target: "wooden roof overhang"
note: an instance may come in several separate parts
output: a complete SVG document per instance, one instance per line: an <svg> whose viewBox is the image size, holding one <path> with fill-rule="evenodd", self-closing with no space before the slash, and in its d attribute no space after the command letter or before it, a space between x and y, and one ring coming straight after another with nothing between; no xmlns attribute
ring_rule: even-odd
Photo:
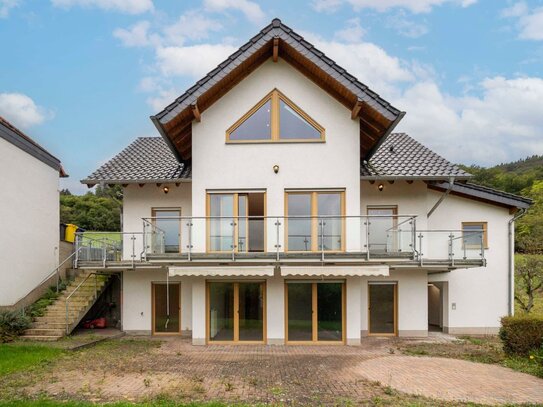
<svg viewBox="0 0 543 407"><path fill-rule="evenodd" d="M246 44L169 106L151 119L180 162L190 162L192 155L192 122L201 120L201 115L218 100L271 57L276 62L281 58L315 83L348 109L346 114L350 114L351 119L360 121L360 149L361 159L368 159L393 129L405 114L392 107L327 57L289 29L276 19L258 35ZM270 28L275 29L278 35L270 35Z"/></svg>

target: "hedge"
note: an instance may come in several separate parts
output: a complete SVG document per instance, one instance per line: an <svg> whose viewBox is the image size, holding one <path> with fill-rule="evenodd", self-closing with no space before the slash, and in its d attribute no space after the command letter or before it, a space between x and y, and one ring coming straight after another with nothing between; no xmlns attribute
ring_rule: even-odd
<svg viewBox="0 0 543 407"><path fill-rule="evenodd" d="M512 354L525 355L532 351L540 349L543 345L543 316L523 315L517 316L509 316L501 318L501 327L499 336L502 341L504 351L508 354Z"/></svg>
<svg viewBox="0 0 543 407"><path fill-rule="evenodd" d="M9 311L0 311L0 343L12 341L13 340L31 326L31 317L26 316L19 312Z"/></svg>

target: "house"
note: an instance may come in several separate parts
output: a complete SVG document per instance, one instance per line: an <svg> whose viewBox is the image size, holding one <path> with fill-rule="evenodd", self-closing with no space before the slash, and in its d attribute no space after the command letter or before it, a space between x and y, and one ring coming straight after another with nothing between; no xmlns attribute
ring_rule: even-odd
<svg viewBox="0 0 543 407"><path fill-rule="evenodd" d="M59 160L5 119L0 116L0 211L3 232L0 237L0 307L18 309L34 302L51 285L56 283L55 269L59 263L60 250L59 235L59 177L67 176L63 169Z"/></svg>
<svg viewBox="0 0 543 407"><path fill-rule="evenodd" d="M130 334L175 334L191 336L193 344L234 343L297 344L332 343L355 345L368 335L426 336L431 329L457 334L492 334L498 331L500 317L512 312L512 221L531 204L527 199L469 183L470 175L404 133L392 133L404 114L342 68L276 18L245 45L151 119L162 137L140 137L83 181L90 186L98 184L121 184L124 189L122 248L106 243L90 244L80 235L77 268L122 274L122 329Z"/></svg>

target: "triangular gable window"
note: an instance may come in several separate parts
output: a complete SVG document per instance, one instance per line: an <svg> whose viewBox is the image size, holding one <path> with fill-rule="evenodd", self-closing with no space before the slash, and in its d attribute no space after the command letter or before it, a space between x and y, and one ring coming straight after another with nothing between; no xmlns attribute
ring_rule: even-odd
<svg viewBox="0 0 543 407"><path fill-rule="evenodd" d="M279 91L275 89L254 107L231 127L227 132L227 142L263 142L288 141L292 142L303 141L324 141L324 129Z"/></svg>

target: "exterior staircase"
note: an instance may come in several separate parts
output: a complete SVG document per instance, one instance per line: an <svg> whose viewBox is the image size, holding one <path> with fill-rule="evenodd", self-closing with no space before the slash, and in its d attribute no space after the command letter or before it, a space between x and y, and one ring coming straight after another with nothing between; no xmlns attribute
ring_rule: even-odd
<svg viewBox="0 0 543 407"><path fill-rule="evenodd" d="M109 275L100 274L90 271L82 271L75 279L70 282L60 296L50 305L46 309L43 316L36 317L30 328L26 330L20 338L25 340L42 341L55 341L71 333L90 309L107 286L110 278ZM68 313L66 306L68 298Z"/></svg>

